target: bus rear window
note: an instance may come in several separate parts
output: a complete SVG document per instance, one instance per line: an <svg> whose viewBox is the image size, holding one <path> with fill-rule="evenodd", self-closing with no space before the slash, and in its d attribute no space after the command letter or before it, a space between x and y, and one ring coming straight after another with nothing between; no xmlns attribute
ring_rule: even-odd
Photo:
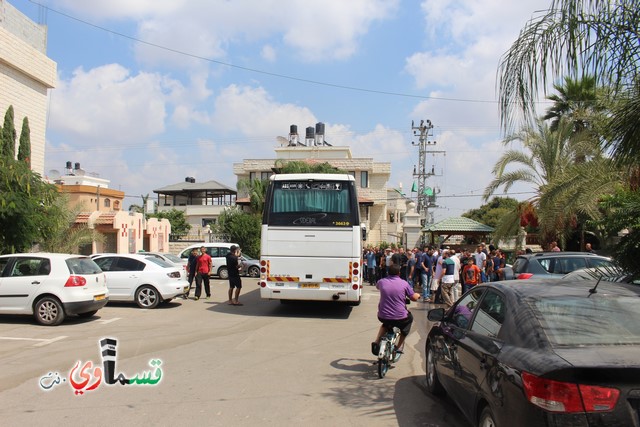
<svg viewBox="0 0 640 427"><path fill-rule="evenodd" d="M339 181L275 181L272 185L271 199L267 201L268 225L307 226L326 226L351 227L358 224L358 211L355 190L352 183Z"/></svg>

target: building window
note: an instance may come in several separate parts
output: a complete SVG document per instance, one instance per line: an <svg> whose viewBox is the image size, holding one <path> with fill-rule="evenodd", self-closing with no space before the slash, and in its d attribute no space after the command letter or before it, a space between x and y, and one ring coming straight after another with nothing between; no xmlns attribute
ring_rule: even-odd
<svg viewBox="0 0 640 427"><path fill-rule="evenodd" d="M104 207L109 207L111 206L111 202L110 199L106 198L105 200L104 198Z"/></svg>
<svg viewBox="0 0 640 427"><path fill-rule="evenodd" d="M261 180L265 181L266 180L268 181L270 177L271 173L269 172L261 172Z"/></svg>
<svg viewBox="0 0 640 427"><path fill-rule="evenodd" d="M114 204L114 210L120 210L120 203L119 201L115 201Z"/></svg>
<svg viewBox="0 0 640 427"><path fill-rule="evenodd" d="M360 184L361 188L368 188L368 171L361 171L360 175L361 179L361 183Z"/></svg>
<svg viewBox="0 0 640 427"><path fill-rule="evenodd" d="M255 172L250 172L249 175L249 180L252 181L256 180L257 173Z"/></svg>
<svg viewBox="0 0 640 427"><path fill-rule="evenodd" d="M356 172L354 171L349 171L348 173L355 178L356 176Z"/></svg>

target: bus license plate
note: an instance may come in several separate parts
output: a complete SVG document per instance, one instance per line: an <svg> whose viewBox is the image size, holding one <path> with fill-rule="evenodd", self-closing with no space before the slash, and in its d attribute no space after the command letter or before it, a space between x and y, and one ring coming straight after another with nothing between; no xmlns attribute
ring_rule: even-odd
<svg viewBox="0 0 640 427"><path fill-rule="evenodd" d="M320 287L319 283L300 283L300 288L313 289L319 289Z"/></svg>

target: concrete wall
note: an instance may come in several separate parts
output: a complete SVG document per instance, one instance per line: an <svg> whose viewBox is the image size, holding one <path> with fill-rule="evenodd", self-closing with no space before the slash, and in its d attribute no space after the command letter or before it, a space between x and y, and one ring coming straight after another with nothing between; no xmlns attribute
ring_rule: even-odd
<svg viewBox="0 0 640 427"><path fill-rule="evenodd" d="M14 121L17 134L16 151L24 117L28 117L30 130L31 148L31 166L34 171L44 175L45 138L48 103L48 89L54 88L56 81L56 63L45 55L46 39L46 27L37 25L4 0L0 0L0 112L2 122L8 106L13 105L14 111Z"/></svg>

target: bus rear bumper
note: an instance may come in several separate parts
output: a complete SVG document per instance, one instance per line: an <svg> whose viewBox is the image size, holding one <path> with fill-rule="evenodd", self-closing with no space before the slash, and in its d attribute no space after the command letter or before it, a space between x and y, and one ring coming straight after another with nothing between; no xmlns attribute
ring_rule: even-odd
<svg viewBox="0 0 640 427"><path fill-rule="evenodd" d="M346 287L343 289L338 288L334 289L329 288L323 289L286 288L279 288L266 286L260 288L260 295L262 299L277 300L295 300L318 301L330 301L355 303L360 301L361 293L361 289L353 290Z"/></svg>

